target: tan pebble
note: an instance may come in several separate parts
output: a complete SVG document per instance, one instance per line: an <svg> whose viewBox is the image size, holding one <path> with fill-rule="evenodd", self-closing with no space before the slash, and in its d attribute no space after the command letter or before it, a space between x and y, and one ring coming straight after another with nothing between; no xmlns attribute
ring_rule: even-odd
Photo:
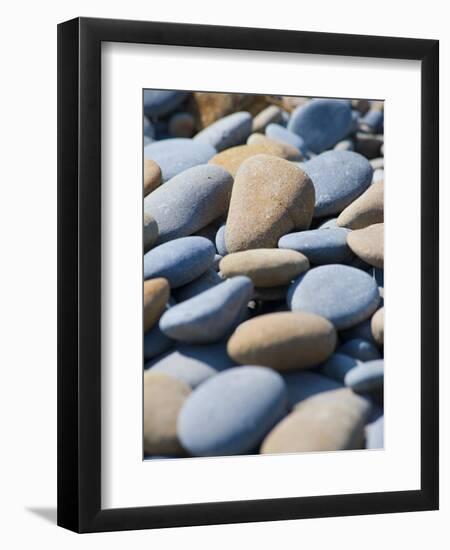
<svg viewBox="0 0 450 550"><path fill-rule="evenodd" d="M384 344L384 306L376 311L371 320L371 330L373 337L377 343L381 346Z"/></svg>
<svg viewBox="0 0 450 550"><path fill-rule="evenodd" d="M272 287L289 284L296 277L309 269L309 262L305 255L293 250L283 249L253 249L229 254L222 259L220 265L220 270L225 277L232 277L238 275L247 275L257 287Z"/></svg>
<svg viewBox="0 0 450 550"><path fill-rule="evenodd" d="M350 389L344 388L321 393L304 400L267 435L261 447L262 454L337 451L362 448L364 439L364 426L369 415L371 406L368 401L353 393Z"/></svg>
<svg viewBox="0 0 450 550"><path fill-rule="evenodd" d="M268 146L268 153L270 150L270 148L281 147L283 151L283 156L279 155L274 155L292 161L300 161L304 159L300 151L294 146L290 144L275 140L271 139L264 135L256 133L252 133L247 140L247 145L259 144Z"/></svg>
<svg viewBox="0 0 450 550"><path fill-rule="evenodd" d="M270 105L261 111L254 117L252 125L252 132L263 132L269 123L276 123L280 121L282 117L282 112L281 108L275 105Z"/></svg>
<svg viewBox="0 0 450 550"><path fill-rule="evenodd" d="M266 366L282 372L290 370L306 368L316 365L326 360L334 351L337 339L335 328L328 320L317 315L303 312L279 312L258 316L239 325L228 341L227 350L230 357L241 364Z"/></svg>
<svg viewBox="0 0 450 550"><path fill-rule="evenodd" d="M293 111L297 107L305 104L311 99L307 97L291 96L283 96L271 95L266 97L267 101L272 104L280 106L283 109L289 112Z"/></svg>
<svg viewBox="0 0 450 550"><path fill-rule="evenodd" d="M154 190L160 185L161 181L161 172L160 168L157 163L149 159L144 159L144 197Z"/></svg>
<svg viewBox="0 0 450 550"><path fill-rule="evenodd" d="M143 315L144 321L144 331L146 332L156 324L164 310L169 299L170 289L168 281L163 278L157 278L153 279L144 280L144 311Z"/></svg>
<svg viewBox="0 0 450 550"><path fill-rule="evenodd" d="M372 266L383 269L384 261L384 223L378 223L365 228L352 231L347 235L347 243L353 252L361 259Z"/></svg>
<svg viewBox="0 0 450 550"><path fill-rule="evenodd" d="M365 192L342 211L336 222L338 226L353 229L359 229L364 228L370 225L381 223L384 221L384 181L378 181L370 186Z"/></svg>
<svg viewBox="0 0 450 550"><path fill-rule="evenodd" d="M158 227L156 220L148 213L144 213L143 241L144 245L144 251L148 251L156 242L158 238L159 234Z"/></svg>
<svg viewBox="0 0 450 550"><path fill-rule="evenodd" d="M185 400L192 391L187 384L167 375L160 373L152 373L151 369L144 373L144 413L143 418L144 430L144 453L151 455L180 455L184 453L177 436L177 420L179 412Z"/></svg>

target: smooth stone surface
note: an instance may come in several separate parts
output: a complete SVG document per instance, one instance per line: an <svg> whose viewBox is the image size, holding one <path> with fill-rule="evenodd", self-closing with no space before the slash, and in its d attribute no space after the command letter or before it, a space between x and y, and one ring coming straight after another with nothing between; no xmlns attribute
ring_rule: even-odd
<svg viewBox="0 0 450 550"><path fill-rule="evenodd" d="M170 288L167 280L163 278L144 280L144 298L143 302L144 304L143 319L144 331L146 332L152 328L159 319L165 308L170 296Z"/></svg>
<svg viewBox="0 0 450 550"><path fill-rule="evenodd" d="M364 425L370 413L370 403L361 397L354 394L346 388L344 388L317 394L303 401L267 435L261 447L262 454L336 451L362 448L364 441Z"/></svg>
<svg viewBox="0 0 450 550"><path fill-rule="evenodd" d="M215 286L224 280L217 274L219 273L211 267L204 273L202 275L186 285L175 289L174 294L175 300L179 303L189 299Z"/></svg>
<svg viewBox="0 0 450 550"><path fill-rule="evenodd" d="M384 344L384 307L383 307L376 311L371 320L371 331L374 339L378 345L383 346Z"/></svg>
<svg viewBox="0 0 450 550"><path fill-rule="evenodd" d="M384 448L384 416L380 416L377 420L366 426L366 449L380 449Z"/></svg>
<svg viewBox="0 0 450 550"><path fill-rule="evenodd" d="M188 236L206 226L214 220L227 212L233 184L233 179L229 173L221 167L208 164L204 164L189 169L176 176L154 191L144 199L144 213L149 214L156 220L159 232L158 243L163 243L181 237Z"/></svg>
<svg viewBox="0 0 450 550"><path fill-rule="evenodd" d="M346 136L351 128L352 120L352 112L349 104L340 100L330 99L314 99L308 103L295 109L290 118L288 125L288 130L302 137L309 149L315 153L319 153L331 147Z"/></svg>
<svg viewBox="0 0 450 550"><path fill-rule="evenodd" d="M383 387L384 373L384 362L382 359L378 359L362 363L347 373L344 380L346 385L356 392L367 392L381 389Z"/></svg>
<svg viewBox="0 0 450 550"><path fill-rule="evenodd" d="M378 223L359 230L352 231L347 237L347 242L349 246L356 255L365 262L377 268L383 269L384 261L384 223Z"/></svg>
<svg viewBox="0 0 450 550"><path fill-rule="evenodd" d="M160 328L166 335L176 340L191 343L207 343L219 341L234 325L251 298L253 291L253 286L249 277L235 277L215 286L188 300L171 308L160 319Z"/></svg>
<svg viewBox="0 0 450 550"><path fill-rule="evenodd" d="M252 131L252 117L250 113L246 112L236 112L220 119L215 122L201 131L193 138L196 143L202 143L214 147L218 152L228 148L241 144L245 141Z"/></svg>
<svg viewBox="0 0 450 550"><path fill-rule="evenodd" d="M320 373L339 382L343 383L346 373L360 364L359 360L338 351L332 355L329 359L320 366Z"/></svg>
<svg viewBox="0 0 450 550"><path fill-rule="evenodd" d="M346 263L352 260L353 254L347 244L347 236L348 230L340 228L330 228L326 231L322 229L311 230L293 233L285 235L279 240L278 244L279 248L295 250L305 255L312 264L320 265L334 263Z"/></svg>
<svg viewBox="0 0 450 550"><path fill-rule="evenodd" d="M279 124L269 124L265 130L266 136L272 139L292 146L303 153L307 153L307 148L304 139L298 135L290 131L284 127Z"/></svg>
<svg viewBox="0 0 450 550"><path fill-rule="evenodd" d="M268 153L270 152L269 148L276 148L281 147L282 154L276 155L291 161L300 161L303 159L303 155L298 148L288 143L272 139L264 135L255 133L257 134L251 134L247 140L247 144L250 145L259 144L268 146Z"/></svg>
<svg viewBox="0 0 450 550"><path fill-rule="evenodd" d="M353 151L354 151L355 147L354 142L352 139L346 139L341 141L340 141L334 146L334 150Z"/></svg>
<svg viewBox="0 0 450 550"><path fill-rule="evenodd" d="M143 237L144 251L149 250L157 242L159 234L158 225L155 219L149 214L144 212L143 221L144 222L143 229Z"/></svg>
<svg viewBox="0 0 450 550"><path fill-rule="evenodd" d="M161 373L154 373L147 370L144 374L144 396L143 425L144 453L154 455L182 455L183 451L177 436L177 418L183 404L191 391L188 385L172 377Z"/></svg>
<svg viewBox="0 0 450 550"><path fill-rule="evenodd" d="M333 379L312 371L301 371L282 375L285 381L288 393L288 399L290 407L293 407L302 401L312 396L323 392L337 389L343 387L343 384Z"/></svg>
<svg viewBox="0 0 450 550"><path fill-rule="evenodd" d="M174 341L166 336L160 329L158 323L154 327L144 334L143 353L145 360L151 360L167 351L174 345Z"/></svg>
<svg viewBox="0 0 450 550"><path fill-rule="evenodd" d="M287 406L286 388L281 376L272 370L257 366L244 366L230 369L211 378L196 389L185 403L179 415L177 433L182 444L193 456L218 456L242 454L253 450L274 425L285 413Z"/></svg>
<svg viewBox="0 0 450 550"><path fill-rule="evenodd" d="M337 218L330 218L325 221L318 226L317 229L335 229L337 226Z"/></svg>
<svg viewBox="0 0 450 550"><path fill-rule="evenodd" d="M304 255L292 250L270 249L253 249L230 254L223 258L220 264L220 271L224 277L233 277L237 275L244 275L250 278L256 287L272 287L286 285L292 281L295 277L309 269L309 264L308 260Z"/></svg>
<svg viewBox="0 0 450 550"><path fill-rule="evenodd" d="M144 158L153 160L159 165L162 175L162 181L165 182L182 172L194 166L207 163L216 153L216 149L208 144L193 141L192 139L182 138L173 138L154 142L144 147Z"/></svg>
<svg viewBox="0 0 450 550"><path fill-rule="evenodd" d="M215 254L213 262L212 267L215 271L219 271L219 268L220 262L222 259L224 257L219 254Z"/></svg>
<svg viewBox="0 0 450 550"><path fill-rule="evenodd" d="M178 350L174 350L149 366L149 372L157 372L174 377L194 389L212 376L216 375L218 371L206 363L196 359L191 359L188 355L184 354Z"/></svg>
<svg viewBox="0 0 450 550"><path fill-rule="evenodd" d="M204 273L211 265L213 261L215 253L213 244L205 237L194 237L186 237L167 242L156 247L151 250L144 255L144 279L149 279L159 277L163 277L167 279L172 289L184 285L192 281Z"/></svg>
<svg viewBox="0 0 450 550"><path fill-rule="evenodd" d="M279 122L282 118L282 112L281 108L275 105L270 105L264 109L260 112L253 118L252 125L252 132L263 132L270 123L274 123Z"/></svg>
<svg viewBox="0 0 450 550"><path fill-rule="evenodd" d="M368 160L361 155L351 151L332 150L321 154L304 163L304 169L311 179L315 189L316 199L314 217L320 217L338 214L366 190L371 184L373 171Z"/></svg>
<svg viewBox="0 0 450 550"><path fill-rule="evenodd" d="M144 159L144 197L153 191L160 185L161 181L161 170L157 163L152 160L148 159Z"/></svg>
<svg viewBox="0 0 450 550"><path fill-rule="evenodd" d="M192 114L185 112L181 113L177 113L172 116L169 121L168 128L169 134L174 137L185 138L191 138L195 131L195 122L194 118Z"/></svg>
<svg viewBox="0 0 450 550"><path fill-rule="evenodd" d="M377 284L371 276L356 268L337 264L315 267L303 274L291 285L288 294L288 305L294 311L303 311L317 314L331 321L338 330L349 328L370 317L377 308L380 300Z"/></svg>
<svg viewBox="0 0 450 550"><path fill-rule="evenodd" d="M361 338L356 338L347 341L342 345L338 348L337 352L344 354L364 362L373 360L378 359L381 357L380 353L373 343L370 342Z"/></svg>
<svg viewBox="0 0 450 550"><path fill-rule="evenodd" d="M342 211L337 220L337 226L353 229L361 229L374 224L381 223L384 221L384 181L379 181L372 184L365 192Z"/></svg>
<svg viewBox="0 0 450 550"><path fill-rule="evenodd" d="M230 356L240 364L258 364L283 371L306 368L316 365L326 360L334 351L337 339L336 332L332 324L325 319L316 315L305 313L280 312L258 316L238 326L228 342L227 350Z"/></svg>
<svg viewBox="0 0 450 550"><path fill-rule="evenodd" d="M291 162L268 155L257 155L245 161L239 169L234 182L225 232L226 248L230 253L255 248L275 248L280 237L293 230L307 229L310 225L313 213L315 197L313 184L307 175Z"/></svg>
<svg viewBox="0 0 450 550"><path fill-rule="evenodd" d="M227 256L228 252L226 248L225 237L225 229L226 227L224 223L223 225L221 225L216 234L215 239L216 251L217 249L218 254L222 256L222 257Z"/></svg>
<svg viewBox="0 0 450 550"><path fill-rule="evenodd" d="M145 115L151 118L165 115L174 110L177 106L181 104L188 95L188 93L183 91L152 90L151 90L144 90L144 97L143 101L144 105L144 111Z"/></svg>

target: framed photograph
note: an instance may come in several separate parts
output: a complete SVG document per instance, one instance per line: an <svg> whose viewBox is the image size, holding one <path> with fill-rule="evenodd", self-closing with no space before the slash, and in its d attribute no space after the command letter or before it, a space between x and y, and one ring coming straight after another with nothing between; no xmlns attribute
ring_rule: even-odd
<svg viewBox="0 0 450 550"><path fill-rule="evenodd" d="M58 525L79 532L88 532L429 510L438 509L438 210L438 41L429 40L149 22L77 18L58 26Z"/></svg>

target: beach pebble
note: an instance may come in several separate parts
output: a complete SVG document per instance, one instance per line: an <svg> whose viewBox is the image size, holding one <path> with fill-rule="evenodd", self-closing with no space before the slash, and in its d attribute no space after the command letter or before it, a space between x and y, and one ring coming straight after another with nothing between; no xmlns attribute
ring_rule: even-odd
<svg viewBox="0 0 450 550"><path fill-rule="evenodd" d="M153 191L160 185L161 181L161 172L160 168L157 163L152 160L148 159L144 159L144 167L143 165L144 173L144 197Z"/></svg>
<svg viewBox="0 0 450 550"><path fill-rule="evenodd" d="M346 386L350 387L354 391L363 393L381 389L383 387L384 371L384 360L378 359L359 364L359 365L347 373L344 380Z"/></svg>
<svg viewBox="0 0 450 550"><path fill-rule="evenodd" d="M371 320L371 331L374 339L378 345L383 346L384 342L384 307L383 307L376 311Z"/></svg>
<svg viewBox="0 0 450 550"><path fill-rule="evenodd" d="M273 287L282 285L286 285L299 275L309 269L309 263L307 258L302 254L293 250L269 249L253 249L230 254L223 258L220 264L220 271L224 277L233 277L237 275L244 275L248 276L256 287Z"/></svg>
<svg viewBox="0 0 450 550"><path fill-rule="evenodd" d="M343 383L347 372L356 367L360 362L359 360L338 351L335 353L326 361L320 366L319 372L325 376L333 379L339 382Z"/></svg>
<svg viewBox="0 0 450 550"><path fill-rule="evenodd" d="M159 235L158 244L189 235L205 227L219 217L227 212L233 184L233 178L223 167L207 164L193 167L179 174L154 191L144 199L144 213L152 216L157 222Z"/></svg>
<svg viewBox="0 0 450 550"><path fill-rule="evenodd" d="M185 138L191 138L195 131L195 121L193 115L189 113L185 112L180 112L182 113L177 113L172 116L169 121L168 128L169 133L172 137Z"/></svg>
<svg viewBox="0 0 450 550"><path fill-rule="evenodd" d="M375 169L373 173L372 181L372 185L378 182L384 182L384 169Z"/></svg>
<svg viewBox="0 0 450 550"><path fill-rule="evenodd" d="M220 262L222 259L224 257L219 254L215 254L213 262L212 267L215 271L219 271L219 268Z"/></svg>
<svg viewBox="0 0 450 550"><path fill-rule="evenodd" d="M158 225L155 219L149 214L144 212L143 219L144 224L143 227L143 237L144 251L149 250L157 242L159 234Z"/></svg>
<svg viewBox="0 0 450 550"><path fill-rule="evenodd" d="M304 170L312 180L315 190L316 198L314 216L319 217L338 214L366 190L371 184L373 171L368 160L361 155L351 151L343 151L333 150L321 154L304 163Z"/></svg>
<svg viewBox="0 0 450 550"><path fill-rule="evenodd" d="M303 155L298 148L290 144L272 139L264 135L256 133L257 134L251 134L247 140L247 145L266 145L268 149L267 150L267 154L270 154L270 148L276 148L277 151L281 146L281 154L275 155L287 160L296 161L300 161L303 159Z"/></svg>
<svg viewBox="0 0 450 550"><path fill-rule="evenodd" d="M361 120L359 125L359 129L364 132L377 133L381 132L383 128L383 111L376 109L368 111Z"/></svg>
<svg viewBox="0 0 450 550"><path fill-rule="evenodd" d="M307 229L310 225L313 213L315 197L313 184L307 175L291 162L268 155L257 155L246 160L239 169L234 182L226 226L225 236L226 248L230 253L255 248L275 248L280 237L293 230Z"/></svg>
<svg viewBox="0 0 450 550"><path fill-rule="evenodd" d="M292 233L282 236L278 243L279 248L295 250L305 255L308 259L310 263L318 265L334 263L347 263L353 258L353 254L347 244L347 234L350 230L339 228L330 228L326 231L322 229L311 230Z"/></svg>
<svg viewBox="0 0 450 550"><path fill-rule="evenodd" d="M288 130L302 137L309 149L315 153L319 153L333 146L348 134L352 123L352 115L351 106L344 101L333 99L315 99L295 109L290 118L288 125Z"/></svg>
<svg viewBox="0 0 450 550"><path fill-rule="evenodd" d="M144 306L143 317L144 331L146 332L154 326L163 312L169 299L170 292L170 288L167 280L163 278L144 280Z"/></svg>
<svg viewBox="0 0 450 550"><path fill-rule="evenodd" d="M354 142L352 139L346 139L341 141L340 141L334 146L334 150L349 151L354 151L355 147Z"/></svg>
<svg viewBox="0 0 450 550"><path fill-rule="evenodd" d="M180 455L184 454L177 436L177 419L182 405L191 391L188 385L170 376L160 373L154 373L149 370L144 373L143 394L144 392L143 425L144 453L152 455Z"/></svg>
<svg viewBox="0 0 450 550"><path fill-rule="evenodd" d="M364 441L364 429L365 423L370 413L370 402L353 393L346 388L320 393L304 400L267 435L261 447L261 453L265 454L334 451L362 448Z"/></svg>
<svg viewBox="0 0 450 550"><path fill-rule="evenodd" d="M225 256L229 253L228 252L226 248L225 237L225 228L226 228L225 224L222 224L217 231L215 238L215 242L217 253L223 257Z"/></svg>
<svg viewBox="0 0 450 550"><path fill-rule="evenodd" d="M384 261L384 223L378 223L367 227L350 232L347 236L347 242L352 251L363 261L379 269L383 269Z"/></svg>
<svg viewBox="0 0 450 550"><path fill-rule="evenodd" d="M317 229L335 229L337 226L337 218L330 218L325 221L321 223L317 226Z"/></svg>
<svg viewBox="0 0 450 550"><path fill-rule="evenodd" d="M209 365L197 359L193 359L177 350L174 350L148 367L148 372L158 372L175 378L188 385L192 390L212 376L216 375L218 371Z"/></svg>
<svg viewBox="0 0 450 550"><path fill-rule="evenodd" d="M144 158L153 160L160 167L162 175L162 182L165 182L182 172L194 166L207 163L216 153L216 149L208 144L197 142L187 138L172 138L154 142L144 147Z"/></svg>
<svg viewBox="0 0 450 550"><path fill-rule="evenodd" d="M378 306L380 299L377 285L374 279L366 273L353 267L336 264L315 267L303 274L290 286L287 299L289 307L294 311L302 311L316 314L328 319L339 330L351 327L371 316Z"/></svg>
<svg viewBox="0 0 450 550"><path fill-rule="evenodd" d="M230 369L211 378L199 386L189 397L182 408L178 420L178 436L183 446L193 456L217 456L236 455L246 453L254 449L273 426L286 412L287 404L286 388L281 376L272 370L257 366L244 366Z"/></svg>
<svg viewBox="0 0 450 550"><path fill-rule="evenodd" d="M353 229L361 229L374 224L381 223L384 221L384 181L377 181L372 184L365 192L342 211L337 220L337 226Z"/></svg>
<svg viewBox="0 0 450 550"><path fill-rule="evenodd" d="M188 92L180 91L158 90L144 90L144 95L143 99L144 107L144 112L146 116L151 118L165 115L171 112L183 102L188 95Z"/></svg>
<svg viewBox="0 0 450 550"><path fill-rule="evenodd" d="M211 267L207 271L191 282L174 290L174 296L178 304L179 303L189 299L215 286L224 280L219 275L216 270Z"/></svg>
<svg viewBox="0 0 450 550"><path fill-rule="evenodd" d="M158 324L157 324L144 334L143 349L144 360L151 360L167 351L174 345L174 341L166 336L160 329Z"/></svg>
<svg viewBox="0 0 450 550"><path fill-rule="evenodd" d="M242 364L257 364L273 368L280 371L285 371L306 368L320 364L328 358L334 351L337 339L335 330L332 324L325 319L317 315L306 313L280 312L260 315L238 326L228 342L227 350L231 358Z"/></svg>
<svg viewBox="0 0 450 550"><path fill-rule="evenodd" d="M347 341L337 349L338 353L344 354L364 362L373 360L381 358L380 353L373 343L370 342L361 338L356 338Z"/></svg>
<svg viewBox="0 0 450 550"><path fill-rule="evenodd" d="M211 265L213 261L215 253L214 246L210 241L203 237L192 237L194 236L176 239L160 245L147 252L144 256L144 279L149 279L159 277L163 277L167 279L171 288L176 288L184 285L192 281L204 273Z"/></svg>
<svg viewBox="0 0 450 550"><path fill-rule="evenodd" d="M282 143L284 143L294 147L303 153L307 153L307 148L305 142L303 138L287 129L279 124L269 124L266 129L265 133L267 137Z"/></svg>
<svg viewBox="0 0 450 550"><path fill-rule="evenodd" d="M343 384L333 379L313 371L305 370L307 371L291 372L293 373L284 374L283 377L287 387L289 404L291 408L295 406L301 401L322 392L334 390L343 387Z"/></svg>
<svg viewBox="0 0 450 550"><path fill-rule="evenodd" d="M274 123L279 122L282 118L282 112L281 108L275 105L270 105L264 109L260 112L253 118L252 125L252 132L263 132L270 123Z"/></svg>
<svg viewBox="0 0 450 550"><path fill-rule="evenodd" d="M244 143L247 138L250 134L252 130L252 116L247 112L237 112L224 117L218 120L198 133L193 139L195 143L200 143L214 147L219 152L225 149Z"/></svg>
<svg viewBox="0 0 450 550"><path fill-rule="evenodd" d="M249 277L234 277L215 286L188 300L176 305L163 314L160 320L160 328L167 336L179 341L191 343L209 343L218 341L233 327L253 294L253 286Z"/></svg>
<svg viewBox="0 0 450 550"><path fill-rule="evenodd" d="M384 416L380 416L377 420L367 425L365 430L366 436L366 449L380 449L384 448Z"/></svg>

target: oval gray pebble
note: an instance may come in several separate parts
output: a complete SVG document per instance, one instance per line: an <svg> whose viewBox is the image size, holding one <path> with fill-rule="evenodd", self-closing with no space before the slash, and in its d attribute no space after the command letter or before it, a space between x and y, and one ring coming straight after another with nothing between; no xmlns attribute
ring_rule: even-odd
<svg viewBox="0 0 450 550"><path fill-rule="evenodd" d="M218 152L237 145L243 144L252 131L252 116L246 111L233 113L216 121L198 133L193 139L195 143L200 143L214 147Z"/></svg>
<svg viewBox="0 0 450 550"><path fill-rule="evenodd" d="M362 363L347 373L344 381L346 386L350 387L354 392L365 392L377 390L383 387L384 373L384 360L379 359Z"/></svg>
<svg viewBox="0 0 450 550"><path fill-rule="evenodd" d="M225 239L225 233L226 225L224 224L222 225L221 225L216 234L215 241L216 248L219 255L223 257L227 255L228 253L226 246Z"/></svg>
<svg viewBox="0 0 450 550"><path fill-rule="evenodd" d="M149 367L152 372L159 372L173 377L185 383L194 389L209 378L217 374L216 370L207 364L197 360L193 360L179 352L178 350L175 350L168 354L161 359L155 362Z"/></svg>
<svg viewBox="0 0 450 550"><path fill-rule="evenodd" d="M364 362L382 358L381 357L380 352L376 346L371 342L361 338L357 338L349 340L339 347L337 351L340 353L345 354L359 360Z"/></svg>
<svg viewBox="0 0 450 550"><path fill-rule="evenodd" d="M278 124L273 123L268 125L265 131L266 136L274 140L289 144L295 147L304 154L308 151L307 150L304 140L299 136Z"/></svg>
<svg viewBox="0 0 450 550"><path fill-rule="evenodd" d="M366 426L366 449L380 449L384 448L384 416L380 416L377 420Z"/></svg>
<svg viewBox="0 0 450 550"><path fill-rule="evenodd" d="M335 380L343 383L346 375L348 372L360 364L360 361L352 357L339 352L336 352L325 362L320 366L320 373Z"/></svg>

